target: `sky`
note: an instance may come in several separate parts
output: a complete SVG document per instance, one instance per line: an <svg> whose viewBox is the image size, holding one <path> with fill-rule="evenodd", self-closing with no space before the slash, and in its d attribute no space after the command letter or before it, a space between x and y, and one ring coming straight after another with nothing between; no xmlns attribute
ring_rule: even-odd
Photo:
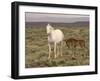
<svg viewBox="0 0 100 81"><path fill-rule="evenodd" d="M58 23L56 22L64 23L68 23L79 22L86 21L84 22L89 21L89 15L85 15L81 14L82 15L78 14L57 14L43 13L37 13L29 12L25 12L25 21L28 22L54 22Z"/></svg>

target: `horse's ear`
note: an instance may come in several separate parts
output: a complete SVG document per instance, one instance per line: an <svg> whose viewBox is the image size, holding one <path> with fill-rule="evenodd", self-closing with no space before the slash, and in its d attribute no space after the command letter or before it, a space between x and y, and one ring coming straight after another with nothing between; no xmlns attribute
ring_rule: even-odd
<svg viewBox="0 0 100 81"><path fill-rule="evenodd" d="M49 24L46 25L49 27L51 27L51 25Z"/></svg>
<svg viewBox="0 0 100 81"><path fill-rule="evenodd" d="M50 30L54 30L54 29L49 23L47 26Z"/></svg>

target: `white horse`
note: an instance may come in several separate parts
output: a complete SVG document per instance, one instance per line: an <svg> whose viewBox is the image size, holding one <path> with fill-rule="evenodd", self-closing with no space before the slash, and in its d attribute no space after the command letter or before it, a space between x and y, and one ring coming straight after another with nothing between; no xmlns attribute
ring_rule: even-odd
<svg viewBox="0 0 100 81"><path fill-rule="evenodd" d="M59 53L62 57L62 47L64 36L63 32L59 29L54 29L49 23L46 28L47 28L48 42L49 50L49 54L48 59L50 59L51 55L51 45L53 42L54 46L54 57L55 59L58 55ZM60 48L59 45L57 48L57 44L60 44Z"/></svg>

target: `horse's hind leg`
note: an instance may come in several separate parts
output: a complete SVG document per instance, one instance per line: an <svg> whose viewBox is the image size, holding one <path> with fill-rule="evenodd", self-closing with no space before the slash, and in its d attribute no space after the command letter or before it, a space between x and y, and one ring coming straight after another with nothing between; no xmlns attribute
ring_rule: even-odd
<svg viewBox="0 0 100 81"><path fill-rule="evenodd" d="M60 48L58 44L57 46L57 55L56 53L57 57L58 57L60 53Z"/></svg>
<svg viewBox="0 0 100 81"><path fill-rule="evenodd" d="M63 41L61 41L60 50L60 54L62 57L62 51Z"/></svg>

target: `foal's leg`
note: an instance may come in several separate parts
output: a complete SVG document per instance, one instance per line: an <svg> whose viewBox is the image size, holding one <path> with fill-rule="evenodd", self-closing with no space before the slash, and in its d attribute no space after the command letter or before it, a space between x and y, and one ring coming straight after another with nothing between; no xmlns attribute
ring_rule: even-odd
<svg viewBox="0 0 100 81"><path fill-rule="evenodd" d="M55 53L54 57L56 58L57 57L56 52L56 41L54 44L54 55Z"/></svg>
<svg viewBox="0 0 100 81"><path fill-rule="evenodd" d="M49 48L49 54L48 59L50 59L51 55L50 57L51 53L51 47L50 43L48 44Z"/></svg>

